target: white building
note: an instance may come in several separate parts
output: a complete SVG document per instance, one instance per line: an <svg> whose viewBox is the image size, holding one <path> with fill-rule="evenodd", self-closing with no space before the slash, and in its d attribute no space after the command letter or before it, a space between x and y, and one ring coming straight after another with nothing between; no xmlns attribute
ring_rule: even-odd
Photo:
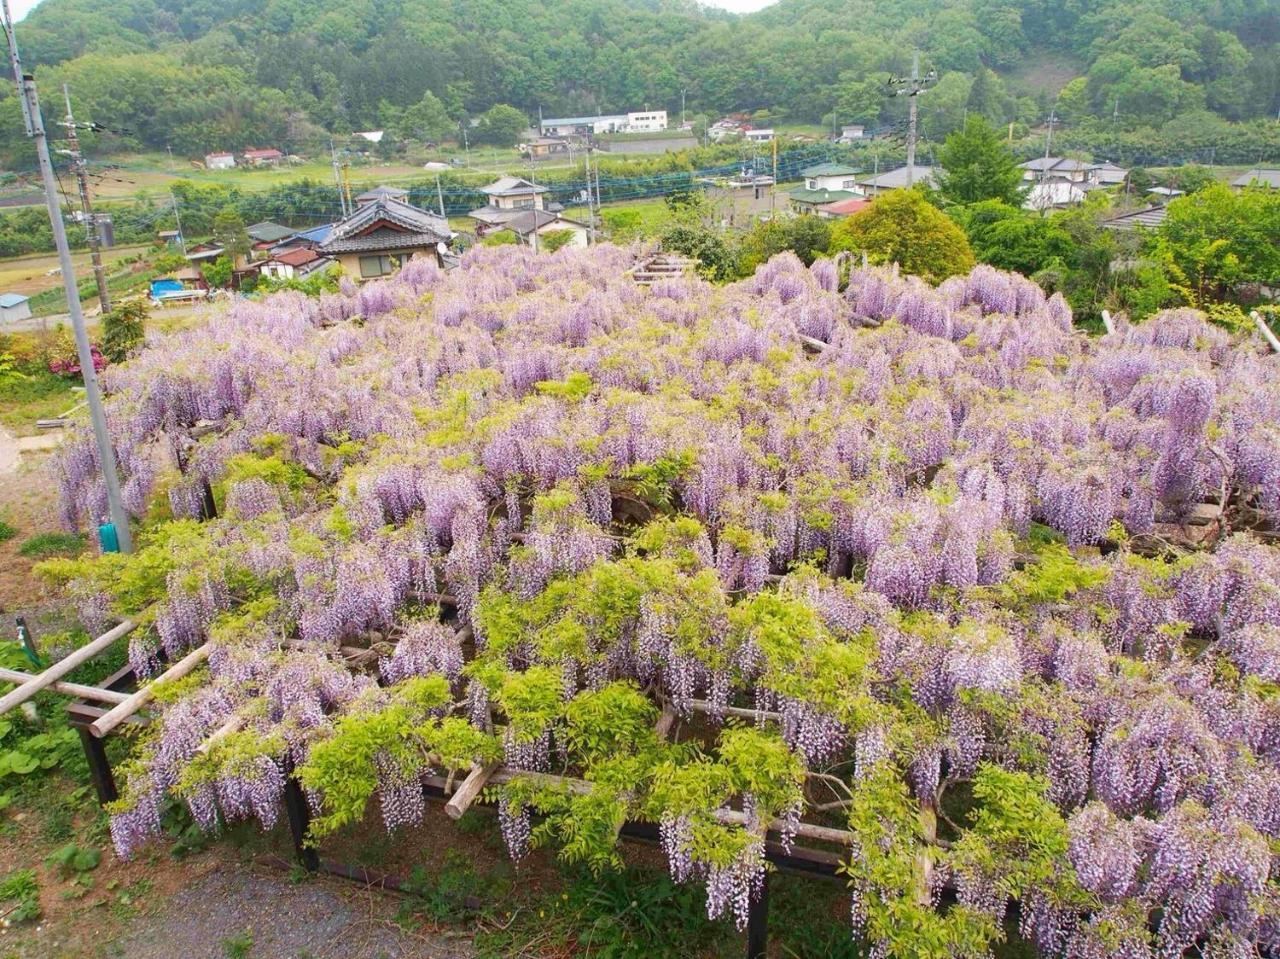
<svg viewBox="0 0 1280 959"><path fill-rule="evenodd" d="M841 126L840 142L847 143L857 140L862 140L865 136L865 125L861 124L846 124Z"/></svg>
<svg viewBox="0 0 1280 959"><path fill-rule="evenodd" d="M748 129L743 134L745 140L758 143L771 142L775 137L775 132L772 128Z"/></svg>
<svg viewBox="0 0 1280 959"><path fill-rule="evenodd" d="M627 132L633 133L656 132L666 131L668 124L668 116L665 110L633 112L627 114Z"/></svg>
<svg viewBox="0 0 1280 959"><path fill-rule="evenodd" d="M805 189L809 191L827 190L832 191L848 191L862 196L862 191L858 185L857 178L861 172L858 168L838 163L822 163L802 170L801 175L805 181Z"/></svg>
<svg viewBox="0 0 1280 959"><path fill-rule="evenodd" d="M15 293L0 294L0 325L27 319L32 315L27 296Z"/></svg>
<svg viewBox="0 0 1280 959"><path fill-rule="evenodd" d="M648 110L624 114L542 119L539 125L539 131L543 137L591 136L615 133L649 133L666 131L668 124L668 115L666 110Z"/></svg>
<svg viewBox="0 0 1280 959"><path fill-rule="evenodd" d="M1086 192L1080 184L1064 177L1055 177L1037 183L1031 187L1023 204L1025 209L1043 212L1051 209L1068 207L1083 202Z"/></svg>
<svg viewBox="0 0 1280 959"><path fill-rule="evenodd" d="M620 132L624 132L628 122L628 114L543 119L540 123L540 133L545 137L584 136Z"/></svg>
<svg viewBox="0 0 1280 959"><path fill-rule="evenodd" d="M212 153L205 156L205 167L209 170L222 170L234 168L236 165L235 156L230 153Z"/></svg>

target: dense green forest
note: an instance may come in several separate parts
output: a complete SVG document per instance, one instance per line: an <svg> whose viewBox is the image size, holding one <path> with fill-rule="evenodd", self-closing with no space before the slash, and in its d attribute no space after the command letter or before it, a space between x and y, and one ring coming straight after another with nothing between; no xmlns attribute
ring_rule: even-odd
<svg viewBox="0 0 1280 959"><path fill-rule="evenodd" d="M530 116L680 106L682 89L693 114L764 109L783 122L862 122L890 130L906 110L905 98L889 97L888 77L906 72L917 47L939 81L920 102L925 135L938 141L975 111L1025 132L1056 106L1068 143L1153 160L1162 152L1222 146L1229 162L1252 162L1275 144L1270 122L1280 110L1280 4L1265 0L784 0L754 15L737 17L683 0L144 0L45 0L20 25L19 38L41 81L70 84L83 112L114 132L107 148L166 147L194 156L208 149L270 144L301 150L328 134L383 126L420 139L438 139L497 104L512 104ZM0 151L19 156L17 103L0 101Z"/></svg>

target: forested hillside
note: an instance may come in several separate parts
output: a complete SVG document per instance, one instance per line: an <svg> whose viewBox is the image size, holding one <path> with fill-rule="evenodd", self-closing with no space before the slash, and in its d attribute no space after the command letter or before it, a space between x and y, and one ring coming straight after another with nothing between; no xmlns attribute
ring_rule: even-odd
<svg viewBox="0 0 1280 959"><path fill-rule="evenodd" d="M42 80L70 83L86 114L121 133L122 146L169 147L193 155L208 148L301 142L320 134L395 125L415 106L435 134L502 102L534 115L626 110L649 105L678 109L683 88L692 112L770 109L785 121L893 123L905 105L887 96L886 78L909 69L911 50L918 47L940 81L921 103L926 135L937 138L957 127L966 110L1029 126L1040 123L1062 87L1057 111L1074 130L1103 138L1154 137L1172 121L1221 141L1223 122L1273 118L1280 109L1280 6L1269 0L785 0L757 14L739 18L682 0L120 0L46 0L21 24L20 41ZM16 129L16 103L9 97L0 131L6 146Z"/></svg>

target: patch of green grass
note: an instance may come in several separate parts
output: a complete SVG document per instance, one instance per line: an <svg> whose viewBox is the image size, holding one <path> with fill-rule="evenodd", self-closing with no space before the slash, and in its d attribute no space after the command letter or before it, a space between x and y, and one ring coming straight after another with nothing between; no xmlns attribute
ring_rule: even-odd
<svg viewBox="0 0 1280 959"><path fill-rule="evenodd" d="M43 559L59 555L76 556L87 547L87 539L83 533L47 532L28 538L19 548L19 553L27 558Z"/></svg>
<svg viewBox="0 0 1280 959"><path fill-rule="evenodd" d="M56 417L77 404L79 395L73 390L77 384L73 381L46 371L26 372L22 378L7 382L0 390L0 423L19 435L29 435L36 431L35 424L37 420Z"/></svg>
<svg viewBox="0 0 1280 959"><path fill-rule="evenodd" d="M700 886L675 884L663 870L634 868L619 872L607 871L596 877L585 871L568 873L569 883L562 891L549 890L532 901L519 904L504 929L495 924L477 934L474 944L478 958L491 959L526 953L536 943L539 950L565 950L606 959L684 959L691 956L727 956L741 953L741 940L730 922L710 922L706 917L704 892Z"/></svg>
<svg viewBox="0 0 1280 959"><path fill-rule="evenodd" d="M17 529L6 521L0 519L0 543L6 542L17 535Z"/></svg>
<svg viewBox="0 0 1280 959"><path fill-rule="evenodd" d="M40 916L39 889L36 874L32 868L11 872L0 884L0 904L8 905L13 904L10 909L0 909L10 923L34 920Z"/></svg>
<svg viewBox="0 0 1280 959"><path fill-rule="evenodd" d="M415 867L404 889L412 897L402 906L398 920L407 924L419 916L435 923L459 923L473 918L503 899L510 886L510 877L499 872L483 875L475 867L471 859L458 849L448 849L438 874L432 874L422 866Z"/></svg>
<svg viewBox="0 0 1280 959"><path fill-rule="evenodd" d="M224 955L229 959L246 959L250 954L254 944L253 938L250 932L246 931L235 936L223 940L221 944Z"/></svg>

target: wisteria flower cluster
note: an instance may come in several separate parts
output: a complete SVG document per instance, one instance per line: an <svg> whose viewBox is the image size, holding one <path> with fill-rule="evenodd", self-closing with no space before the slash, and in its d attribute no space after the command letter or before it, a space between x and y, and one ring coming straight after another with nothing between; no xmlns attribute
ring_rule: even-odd
<svg viewBox="0 0 1280 959"><path fill-rule="evenodd" d="M169 336L103 376L130 511L147 519L137 556L51 562L94 629L128 614L142 622L130 659L143 676L199 644L212 644L208 670L165 697L127 772L111 831L122 856L157 832L164 802L177 796L205 829L247 816L274 824L286 770L300 778L320 833L357 823L375 801L389 830L421 822L423 776L457 777L505 760L503 785L489 787L513 857L550 842L567 858L607 868L625 819L658 823L674 878L706 884L709 913L744 920L765 874L766 837L799 843L817 826L843 837L855 928L880 956L908 955L912 935L949 943L953 956L986 956L1017 899L1020 931L1045 957L1177 957L1194 947L1224 955L1280 955L1280 557L1273 542L1280 501L1280 359L1182 309L1095 339L1074 330L1068 305L1024 278L983 267L934 287L892 271L778 255L745 282L718 287L692 277L636 286L632 252L606 245L541 256L515 248L476 248L450 273L417 260L395 277L312 299L291 293L233 306L213 324ZM93 443L78 436L60 461L67 522L97 522L106 512Z"/></svg>

